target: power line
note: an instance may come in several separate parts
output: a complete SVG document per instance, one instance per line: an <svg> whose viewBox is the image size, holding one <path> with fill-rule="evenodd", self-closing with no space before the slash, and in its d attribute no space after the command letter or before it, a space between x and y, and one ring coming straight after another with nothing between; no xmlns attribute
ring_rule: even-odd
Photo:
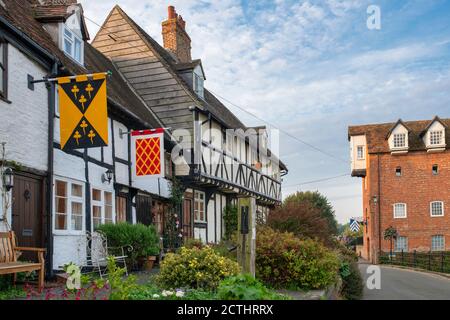
<svg viewBox="0 0 450 320"><path fill-rule="evenodd" d="M293 139L311 148L312 149L329 157L345 163L349 163L349 161L343 159L335 155L313 145L305 141L283 129L272 123L266 120L265 120L251 112L220 95L208 89L211 93L235 107L242 111L267 124L277 129L281 132ZM102 26L92 19L84 15L85 18L99 27L102 28ZM119 38L115 32L107 31L107 33L115 35ZM119 42L124 43L127 41L123 41L112 38L113 40ZM137 47L134 48L141 52L145 52ZM103 30L109 29L111 28L103 28Z"/></svg>
<svg viewBox="0 0 450 320"><path fill-rule="evenodd" d="M327 181L337 179L343 177L349 176L349 174L348 173L340 175L331 177L330 177L314 180L302 182L303 183L294 184L290 185L282 186L282 188L287 188L299 186L310 184Z"/></svg>
<svg viewBox="0 0 450 320"><path fill-rule="evenodd" d="M297 137L285 130L280 128L272 123L259 117L253 113L243 108L214 92L209 89L208 88L209 91L218 97L225 101L244 112L265 123L266 123L282 132L286 135L295 140L329 157L333 158L342 162L349 163L348 161L341 158L330 153L311 144Z"/></svg>

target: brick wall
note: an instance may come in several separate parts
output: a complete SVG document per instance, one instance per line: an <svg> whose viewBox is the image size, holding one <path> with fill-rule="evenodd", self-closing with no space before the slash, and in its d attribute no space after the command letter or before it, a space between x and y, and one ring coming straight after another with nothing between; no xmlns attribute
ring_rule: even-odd
<svg viewBox="0 0 450 320"><path fill-rule="evenodd" d="M367 171L368 189L364 188L365 183L363 178L363 208L369 210L369 227L364 236L364 251L368 250L369 242L372 253L378 252L380 247L379 233L381 228L381 250L389 251L390 242L383 239L383 231L391 225L396 228L400 236L408 237L408 250L428 251L431 247L431 236L436 235L444 235L446 250L450 250L450 210L450 170L450 150L443 153L411 152L405 155L395 156L388 154L369 154ZM430 205L431 201L444 201L444 217L430 217ZM407 203L407 217L394 219L393 214L393 207L394 203ZM439 167L439 175L433 175L432 168L436 163ZM396 167L401 167L402 171L401 177L396 176ZM378 195L378 203L376 206L372 200L374 195ZM377 262L377 257L373 254L368 258L373 262ZM378 165L380 169L380 184L378 184Z"/></svg>

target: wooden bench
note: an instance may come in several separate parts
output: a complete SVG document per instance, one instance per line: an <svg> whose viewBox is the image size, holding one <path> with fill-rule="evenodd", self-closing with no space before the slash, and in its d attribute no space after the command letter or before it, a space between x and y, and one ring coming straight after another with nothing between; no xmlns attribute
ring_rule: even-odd
<svg viewBox="0 0 450 320"><path fill-rule="evenodd" d="M44 287L45 265L44 254L46 250L41 248L17 247L15 235L13 231L8 232L0 232L0 275L10 274L14 274L14 285L17 278L17 273L26 272L38 271L39 277L38 286L41 291ZM37 253L38 263L17 261L20 254L25 251Z"/></svg>

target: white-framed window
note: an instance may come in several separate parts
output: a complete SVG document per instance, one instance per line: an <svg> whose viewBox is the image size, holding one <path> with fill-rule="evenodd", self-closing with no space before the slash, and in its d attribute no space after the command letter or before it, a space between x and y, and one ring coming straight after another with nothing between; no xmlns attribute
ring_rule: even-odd
<svg viewBox="0 0 450 320"><path fill-rule="evenodd" d="M83 41L72 31L67 27L65 25L63 28L63 41L62 48L65 53L80 64L83 64L83 54L84 50L83 45Z"/></svg>
<svg viewBox="0 0 450 320"><path fill-rule="evenodd" d="M195 191L194 194L194 218L195 222L206 222L205 205L205 193L200 191Z"/></svg>
<svg viewBox="0 0 450 320"><path fill-rule="evenodd" d="M393 138L393 142L394 148L402 148L406 147L406 134L404 133L397 133L399 134L394 134Z"/></svg>
<svg viewBox="0 0 450 320"><path fill-rule="evenodd" d="M110 191L106 191L96 188L92 188L91 196L92 208L92 227L94 231L96 227L102 224L108 224L115 223L115 217L113 205L113 193Z"/></svg>
<svg viewBox="0 0 450 320"><path fill-rule="evenodd" d="M398 252L402 252L400 251L407 252L408 250L408 238L404 236L398 236L395 242L395 251Z"/></svg>
<svg viewBox="0 0 450 320"><path fill-rule="evenodd" d="M430 139L430 145L442 145L443 143L443 131L441 130L437 131L430 131L429 135Z"/></svg>
<svg viewBox="0 0 450 320"><path fill-rule="evenodd" d="M405 203L397 203L393 205L394 214L394 218L406 218L407 216L407 207Z"/></svg>
<svg viewBox="0 0 450 320"><path fill-rule="evenodd" d="M199 97L204 98L204 79L199 75L194 72L193 75L193 88L196 93Z"/></svg>
<svg viewBox="0 0 450 320"><path fill-rule="evenodd" d="M54 231L81 232L84 230L84 225L85 199L84 184L80 182L76 182L61 178L56 178L54 182L54 206L55 210L54 223Z"/></svg>
<svg viewBox="0 0 450 320"><path fill-rule="evenodd" d="M444 251L445 249L445 239L444 235L433 235L431 241L431 250L434 251Z"/></svg>
<svg viewBox="0 0 450 320"><path fill-rule="evenodd" d="M364 158L364 146L357 146L357 160L363 160Z"/></svg>
<svg viewBox="0 0 450 320"><path fill-rule="evenodd" d="M440 201L434 201L430 203L430 214L433 218L434 217L444 216L444 202Z"/></svg>

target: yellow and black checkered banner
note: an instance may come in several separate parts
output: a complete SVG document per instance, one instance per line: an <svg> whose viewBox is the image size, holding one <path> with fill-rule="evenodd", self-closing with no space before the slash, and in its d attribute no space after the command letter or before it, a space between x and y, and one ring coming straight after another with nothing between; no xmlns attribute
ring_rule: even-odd
<svg viewBox="0 0 450 320"><path fill-rule="evenodd" d="M58 78L59 92L60 134L60 143L63 150L90 148L100 147L108 145L108 126L107 103L106 74L94 74L91 76L83 75L77 76L74 80L68 77Z"/></svg>

